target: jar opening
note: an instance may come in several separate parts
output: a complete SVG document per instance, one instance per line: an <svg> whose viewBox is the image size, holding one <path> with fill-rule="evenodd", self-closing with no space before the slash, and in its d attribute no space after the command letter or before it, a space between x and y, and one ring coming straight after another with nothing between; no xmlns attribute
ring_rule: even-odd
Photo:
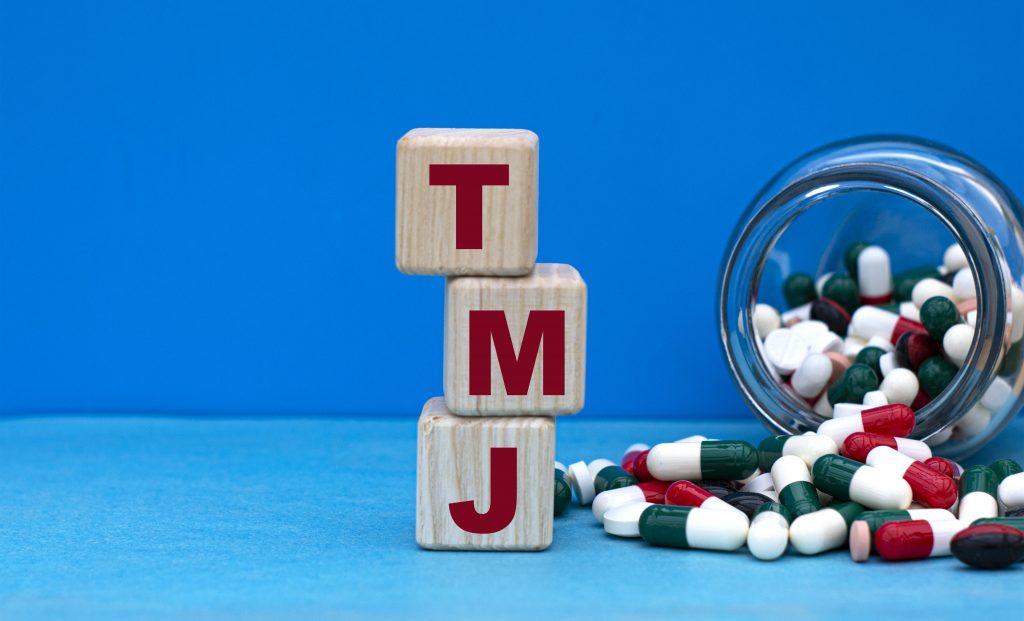
<svg viewBox="0 0 1024 621"><path fill-rule="evenodd" d="M843 253L850 242L864 240L884 247L892 253L892 272L942 264L943 251L952 244L960 244L974 282L977 325L985 327L975 332L965 361L946 390L918 410L914 437L925 438L950 425L952 411L963 417L968 405L980 400L1001 361L1004 340L995 336L1006 331L1011 277L1000 246L975 211L954 192L924 175L880 163L851 162L829 167L779 185L752 205L746 225L738 228L725 267L722 289L722 340L738 386L764 423L781 433L797 433L814 428L825 419L804 398L782 389L765 360L753 326L752 311L757 302L766 302L783 310L782 279L794 272L803 270L818 280L827 273L844 271Z"/></svg>

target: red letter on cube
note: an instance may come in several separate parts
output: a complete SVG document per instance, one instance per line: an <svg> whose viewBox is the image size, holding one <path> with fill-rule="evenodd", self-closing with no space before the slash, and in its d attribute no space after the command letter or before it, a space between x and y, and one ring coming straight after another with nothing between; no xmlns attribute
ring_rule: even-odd
<svg viewBox="0 0 1024 621"><path fill-rule="evenodd" d="M456 249L482 249L483 222L483 186L509 186L509 164L430 164L429 169L429 182L431 186L450 185L456 186Z"/></svg>
<svg viewBox="0 0 1024 621"><path fill-rule="evenodd" d="M543 338L544 343L542 389L543 395L565 395L565 310L534 310L529 313L518 356L515 351L504 310L471 310L469 320L469 387L471 395L491 395L491 346L492 339L507 395L527 395Z"/></svg>

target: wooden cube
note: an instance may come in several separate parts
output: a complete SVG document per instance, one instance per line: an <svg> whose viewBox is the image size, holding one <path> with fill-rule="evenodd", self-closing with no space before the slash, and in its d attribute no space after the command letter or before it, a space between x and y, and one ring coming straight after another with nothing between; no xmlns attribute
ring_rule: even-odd
<svg viewBox="0 0 1024 621"><path fill-rule="evenodd" d="M426 402L419 420L417 462L416 541L421 547L438 550L544 550L552 541L555 423L550 417L461 417L453 415L446 407L443 398L437 397Z"/></svg>
<svg viewBox="0 0 1024 621"><path fill-rule="evenodd" d="M535 264L538 244L538 138L532 131L512 129L414 129L400 139L397 148L396 193L396 263L399 270L408 274L486 275L518 276L528 274Z"/></svg>
<svg viewBox="0 0 1024 621"><path fill-rule="evenodd" d="M538 264L528 276L515 278L473 277L449 278L446 285L444 347L444 389L447 406L454 413L465 416L567 415L577 413L584 405L586 333L586 285L574 267L562 264Z"/></svg>

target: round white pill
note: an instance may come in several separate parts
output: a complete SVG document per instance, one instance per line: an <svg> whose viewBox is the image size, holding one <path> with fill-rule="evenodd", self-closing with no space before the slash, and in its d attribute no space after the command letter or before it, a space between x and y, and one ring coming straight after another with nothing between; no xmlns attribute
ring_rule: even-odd
<svg viewBox="0 0 1024 621"><path fill-rule="evenodd" d="M987 408L980 404L975 404L955 425L957 432L965 436L972 437L982 433L988 426L991 420L991 413Z"/></svg>
<svg viewBox="0 0 1024 621"><path fill-rule="evenodd" d="M956 324L948 329L942 339L942 347L948 359L957 367L962 367L969 352L974 336L974 328L966 324Z"/></svg>
<svg viewBox="0 0 1024 621"><path fill-rule="evenodd" d="M996 377L991 383L983 395L981 401L981 405L989 411L996 411L1002 407L1012 394L1012 386L1004 379L1000 377Z"/></svg>
<svg viewBox="0 0 1024 621"><path fill-rule="evenodd" d="M767 360L781 375L791 375L800 365L806 356L813 351L821 353L832 350L827 348L841 347L841 339L828 331L827 327L823 322L815 321L803 321L789 328L780 328L770 333L764 341L764 349Z"/></svg>
<svg viewBox="0 0 1024 621"><path fill-rule="evenodd" d="M570 476L570 484L580 505L585 506L589 505L593 501L596 492L593 479L588 469L586 462L580 461L572 464L568 467Z"/></svg>
<svg viewBox="0 0 1024 621"><path fill-rule="evenodd" d="M635 502L609 510L604 515L603 521L605 531L612 535L623 537L639 537L639 521L642 514L647 507L654 506L649 502Z"/></svg>
<svg viewBox="0 0 1024 621"><path fill-rule="evenodd" d="M918 393L919 389L919 382L915 374L908 369L898 368L889 372L882 381L879 389L883 393L890 404L900 403L908 406L912 404Z"/></svg>

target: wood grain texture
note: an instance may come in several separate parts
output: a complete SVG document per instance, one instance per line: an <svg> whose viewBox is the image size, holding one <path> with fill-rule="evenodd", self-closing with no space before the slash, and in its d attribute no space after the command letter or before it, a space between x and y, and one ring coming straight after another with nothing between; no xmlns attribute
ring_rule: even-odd
<svg viewBox="0 0 1024 621"><path fill-rule="evenodd" d="M579 273L570 265L541 263L527 276L515 278L473 277L449 278L446 284L444 346L444 386L446 403L450 410L462 416L568 415L577 413L584 405L585 381L587 288ZM543 341L526 395L507 395L494 346L491 347L491 395L471 395L469 388L469 314L470 310L504 310L514 348L518 356L530 310L565 310L565 382L563 395L543 395L543 350L550 345Z"/></svg>
<svg viewBox="0 0 1024 621"><path fill-rule="evenodd" d="M396 193L396 265L403 273L416 274L520 276L529 273L536 261L538 241L538 138L532 131L513 129L414 129L400 139L397 148ZM456 190L454 186L430 186L429 169L430 164L509 164L509 186L486 186L483 190L483 249L457 249L455 243L455 204Z"/></svg>
<svg viewBox="0 0 1024 621"><path fill-rule="evenodd" d="M555 421L548 417L459 417L449 412L440 396L426 402L419 419L417 455L416 541L423 548L439 550L542 550L551 544L553 513L553 471L555 436ZM451 519L449 503L472 500L478 512L487 512L490 500L490 451L492 447L515 447L517 451L517 496L515 516L506 528L493 534L475 534L464 531Z"/></svg>

